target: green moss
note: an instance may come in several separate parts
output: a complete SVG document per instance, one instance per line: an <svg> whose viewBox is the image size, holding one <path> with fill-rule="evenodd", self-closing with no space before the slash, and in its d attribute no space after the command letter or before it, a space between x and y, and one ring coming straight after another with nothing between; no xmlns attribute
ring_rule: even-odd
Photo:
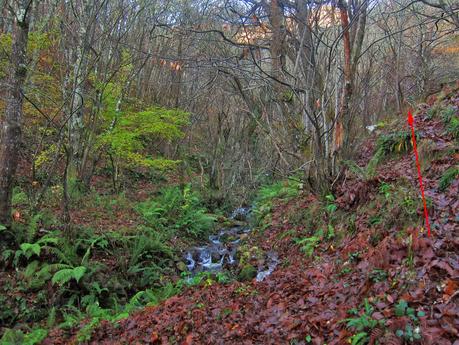
<svg viewBox="0 0 459 345"><path fill-rule="evenodd" d="M241 270L238 275L238 280L243 281L249 281L256 277L257 273L257 269L253 266L249 264L246 264Z"/></svg>

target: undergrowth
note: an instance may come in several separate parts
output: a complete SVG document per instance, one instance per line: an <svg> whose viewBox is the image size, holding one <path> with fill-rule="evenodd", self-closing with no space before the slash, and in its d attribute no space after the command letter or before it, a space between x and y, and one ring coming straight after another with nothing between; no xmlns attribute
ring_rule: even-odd
<svg viewBox="0 0 459 345"><path fill-rule="evenodd" d="M411 133L408 131L398 131L382 135L377 139L376 147L374 155L369 162L365 170L363 170L365 177L370 178L375 175L377 166L381 163L384 158L392 154L397 153L404 153L410 151L412 148Z"/></svg>
<svg viewBox="0 0 459 345"><path fill-rule="evenodd" d="M459 139L459 117L456 108L452 106L449 106L441 111L440 114L442 120L446 128L447 132L451 134L454 138Z"/></svg>
<svg viewBox="0 0 459 345"><path fill-rule="evenodd" d="M290 179L285 181L280 181L273 184L262 186L256 196L254 204L253 213L255 218L254 220L257 225L264 224L266 226L270 224L269 218L273 207L274 200L278 199L286 201L295 197L298 196L302 183L294 179Z"/></svg>
<svg viewBox="0 0 459 345"><path fill-rule="evenodd" d="M439 190L441 191L445 191L450 185L453 181L455 179L459 177L459 168L455 167L449 167L443 174L439 181Z"/></svg>
<svg viewBox="0 0 459 345"><path fill-rule="evenodd" d="M145 222L134 230L109 231L101 233L87 227L77 228L78 237L70 240L54 219L49 219L45 213L38 213L30 216L24 213L22 222L17 222L11 231L0 225L0 232L11 237L14 242L1 252L0 264L14 274L0 289L0 322L4 327L0 344L37 344L46 336L47 328L54 327L69 328L77 326L82 320L89 320L77 335L79 343L88 340L92 330L102 320L115 321L128 316L130 312L146 305L153 305L179 292L184 286L213 281L211 276L185 277L174 283L169 277L177 276L175 265L178 259L178 247L173 243L178 237L185 241L192 241L207 234L214 227L215 219L202 205L200 196L187 185L184 189L170 187L162 190L157 197L141 203L134 207ZM93 205L109 208L108 198L92 199ZM124 208L130 207L125 196L111 198ZM7 329L19 323L41 326L37 328L19 329ZM16 203L25 200L20 192L16 192ZM225 278L218 276L214 281L223 282ZM43 329L43 322L47 319L47 327Z"/></svg>

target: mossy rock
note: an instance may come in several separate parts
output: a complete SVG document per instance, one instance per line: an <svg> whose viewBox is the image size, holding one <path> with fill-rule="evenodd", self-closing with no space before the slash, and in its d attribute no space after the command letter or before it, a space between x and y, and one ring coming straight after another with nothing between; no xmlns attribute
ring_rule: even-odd
<svg viewBox="0 0 459 345"><path fill-rule="evenodd" d="M238 275L238 280L241 281L249 281L256 277L257 275L257 269L253 266L249 264L246 264L241 270Z"/></svg>
<svg viewBox="0 0 459 345"><path fill-rule="evenodd" d="M250 262L254 260L258 260L264 257L264 251L259 248L255 246L250 247L248 244L244 244L239 247L237 254L237 259L242 267L243 267Z"/></svg>
<svg viewBox="0 0 459 345"><path fill-rule="evenodd" d="M181 272L184 272L188 270L187 266L183 261L179 261L176 265L177 269Z"/></svg>
<svg viewBox="0 0 459 345"><path fill-rule="evenodd" d="M223 234L220 238L220 240L224 243L234 242L234 241L238 240L239 237L237 235L231 234Z"/></svg>
<svg viewBox="0 0 459 345"><path fill-rule="evenodd" d="M241 221L233 219L227 219L219 225L223 226L221 227L227 228L231 228L236 227L245 226L248 224L244 221Z"/></svg>

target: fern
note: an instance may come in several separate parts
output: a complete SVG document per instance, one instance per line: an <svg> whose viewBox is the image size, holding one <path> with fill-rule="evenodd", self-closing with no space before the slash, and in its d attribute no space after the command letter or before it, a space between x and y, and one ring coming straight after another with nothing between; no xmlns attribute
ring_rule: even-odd
<svg viewBox="0 0 459 345"><path fill-rule="evenodd" d="M13 264L17 266L20 259L24 256L28 259L35 255L35 256L39 257L41 253L41 250L49 244L57 244L58 240L56 237L49 236L45 236L34 243L30 243L26 242L20 244L20 249L15 252Z"/></svg>
<svg viewBox="0 0 459 345"><path fill-rule="evenodd" d="M40 328L34 330L27 334L25 334L19 330L7 329L0 340L0 345L14 345L18 344L25 345L33 345L41 343L45 339L48 334L47 330Z"/></svg>
<svg viewBox="0 0 459 345"><path fill-rule="evenodd" d="M35 239L38 232L39 226L39 222L41 221L42 215L43 214L38 213L32 217L27 227L26 234L26 239L28 242L32 242Z"/></svg>
<svg viewBox="0 0 459 345"><path fill-rule="evenodd" d="M66 242L60 243L59 247L54 247L50 248L51 252L56 256L58 261L65 263L70 266L74 266L78 265L81 261L80 257L78 254L78 243L73 243L73 244Z"/></svg>
<svg viewBox="0 0 459 345"><path fill-rule="evenodd" d="M35 260L30 263L29 263L24 271L24 276L27 278L29 278L33 276L33 275L36 271L39 266L40 262L36 260Z"/></svg>
<svg viewBox="0 0 459 345"><path fill-rule="evenodd" d="M365 174L368 179L374 176L378 165L384 157L394 153L402 153L407 152L412 149L412 145L411 136L410 132L406 131L398 131L379 136L378 140L377 138L375 154L370 160L365 170Z"/></svg>
<svg viewBox="0 0 459 345"><path fill-rule="evenodd" d="M258 192L255 199L253 212L255 216L255 220L257 224L261 223L262 219L266 217L271 211L272 207L272 203L274 199L282 199L287 200L292 198L298 195L300 188L300 182L290 179L286 181L279 181L273 184L262 186Z"/></svg>
<svg viewBox="0 0 459 345"><path fill-rule="evenodd" d="M369 336L367 332L361 332L356 334L350 338L351 342L351 345L363 345L367 343L369 339Z"/></svg>
<svg viewBox="0 0 459 345"><path fill-rule="evenodd" d="M47 328L51 328L55 325L56 321L56 309L54 306L50 309L49 314L49 315L47 319L46 324Z"/></svg>
<svg viewBox="0 0 459 345"><path fill-rule="evenodd" d="M22 243L20 246L20 251L17 252L19 257L23 255L28 259L33 255L39 256L41 252L42 246L38 243Z"/></svg>
<svg viewBox="0 0 459 345"><path fill-rule="evenodd" d="M448 133L453 134L451 135L455 138L459 138L459 117L457 112L453 106L449 106L441 112L441 116Z"/></svg>
<svg viewBox="0 0 459 345"><path fill-rule="evenodd" d="M315 235L311 237L307 237L299 239L294 239L295 243L301 246L301 250L309 257L311 257L312 256L315 249L318 245L323 236L323 230L321 229L317 231Z"/></svg>
<svg viewBox="0 0 459 345"><path fill-rule="evenodd" d="M207 213L201 202L199 195L191 190L189 185L184 188L183 192L177 187L171 187L162 189L159 196L155 199L144 202L140 204L136 207L137 210L151 227L159 230L163 233L172 237L177 231L191 237L199 238L204 236L213 226L216 219Z"/></svg>
<svg viewBox="0 0 459 345"><path fill-rule="evenodd" d="M439 190L441 191L445 191L455 179L459 177L459 168L455 167L450 167L445 171L440 179L439 184Z"/></svg>
<svg viewBox="0 0 459 345"><path fill-rule="evenodd" d="M77 266L79 267L70 268L66 268L62 269L55 273L53 277L52 278L52 283L55 284L63 285L68 282L72 279L74 279L78 282L85 275L87 268L84 266Z"/></svg>

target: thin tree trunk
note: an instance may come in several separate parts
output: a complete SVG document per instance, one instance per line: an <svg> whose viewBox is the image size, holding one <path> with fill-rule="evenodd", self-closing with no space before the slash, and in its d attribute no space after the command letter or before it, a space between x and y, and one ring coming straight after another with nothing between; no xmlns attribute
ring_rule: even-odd
<svg viewBox="0 0 459 345"><path fill-rule="evenodd" d="M26 78L27 70L27 60L26 51L28 39L29 23L29 9L31 4L31 0L22 0L14 17L12 54L11 55L12 60L7 83L7 101L4 120L0 136L0 223L9 227L11 220L11 203L14 180L19 158L22 130L21 132L23 113L23 86Z"/></svg>
<svg viewBox="0 0 459 345"><path fill-rule="evenodd" d="M351 99L352 93L351 59L351 48L349 28L349 20L346 6L342 0L339 0L338 5L340 11L341 25L343 32L344 60L344 81L342 98L340 110L334 129L334 139L335 143L334 151L334 155L337 155L343 145L344 137L344 128L343 124L349 116L349 104Z"/></svg>

